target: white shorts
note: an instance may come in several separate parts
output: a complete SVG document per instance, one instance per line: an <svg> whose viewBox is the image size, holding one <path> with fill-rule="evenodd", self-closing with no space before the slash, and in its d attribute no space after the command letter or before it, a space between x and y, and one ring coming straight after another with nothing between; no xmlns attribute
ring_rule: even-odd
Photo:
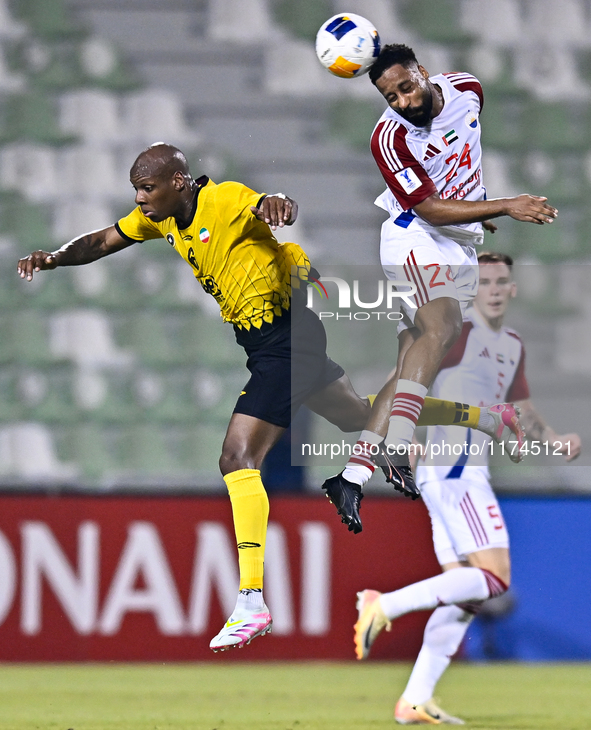
<svg viewBox="0 0 591 730"><path fill-rule="evenodd" d="M447 479L442 481L425 482L421 487L421 494L431 519L434 546L437 559L441 565L464 560L471 553L491 548L509 548L509 537L499 504L491 487L487 482L464 479Z"/></svg>
<svg viewBox="0 0 591 730"><path fill-rule="evenodd" d="M449 228L424 228L415 220L406 228L402 228L388 218L382 226L380 253L382 266L387 279L400 282L399 291L408 291L410 282L417 292L407 298L416 306L411 306L402 298L400 309L402 317L398 328L399 332L414 326L414 319L418 308L435 299L445 297L457 299L463 313L477 292L479 279L477 256L475 246L483 240L481 234L465 234L460 239L457 231L451 233Z"/></svg>

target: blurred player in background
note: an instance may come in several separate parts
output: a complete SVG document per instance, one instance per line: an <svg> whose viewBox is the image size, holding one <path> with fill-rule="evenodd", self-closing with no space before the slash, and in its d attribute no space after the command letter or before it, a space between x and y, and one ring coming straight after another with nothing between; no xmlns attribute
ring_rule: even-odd
<svg viewBox="0 0 591 730"><path fill-rule="evenodd" d="M461 720L446 713L433 702L435 686L456 652L470 623L485 600L508 590L511 575L508 534L498 502L490 485L488 458L493 447L488 436L478 432L465 432L451 426L428 428L426 453L417 473L417 480L431 519L435 551L443 574L386 594L368 589L358 594L359 619L354 629L357 659L367 659L373 641L384 627L389 628L391 621L411 611L435 609L426 626L423 644L407 686L395 708L395 719L402 724L462 724ZM479 257L479 291L466 315L461 334L442 362L432 388L435 396L478 402L482 405L500 400L514 400L521 408L523 425L530 440L529 449L536 454L536 446L549 441L551 452L562 453L569 462L580 454L581 440L575 432L559 436L543 419L532 404L525 374L525 353L520 335L502 324L509 301L516 295L516 285L512 277L512 259L505 254L481 253Z"/></svg>
<svg viewBox="0 0 591 730"><path fill-rule="evenodd" d="M494 233L495 227L488 219L504 216L540 225L553 222L558 212L544 198L529 195L487 200L481 170L480 117L484 99L480 82L468 73L449 73L432 76L419 64L413 51L404 45L384 46L368 75L389 104L371 136L371 150L388 187L375 203L390 214L382 227L380 255L385 275L408 292L408 281L416 285L415 309L401 302L402 320L399 325L399 351L396 371L379 393L369 420L358 441L359 455L353 456L342 473L327 480L323 486L334 502L341 493L358 493L379 465L395 488L405 491L416 489L409 461L409 446L429 388L446 353L462 331L462 313L477 291L478 276L475 246L483 243L483 227ZM379 458L371 457L376 446L380 446ZM508 420L515 415L506 411L503 417ZM483 414L482 428L491 414Z"/></svg>
<svg viewBox="0 0 591 730"><path fill-rule="evenodd" d="M239 558L240 584L236 608L222 630L210 643L211 649L220 650L242 646L271 628L272 620L263 598L263 569L269 502L259 473L263 460L281 436L302 403L346 432L362 429L370 413L369 400L357 396L342 368L327 357L325 331L317 316L306 305L305 286L311 266L305 252L295 243L278 244L271 230L294 223L298 205L283 194L262 195L237 182L215 183L204 176L193 180L184 154L175 147L157 143L140 154L131 168L130 177L136 192L137 208L113 226L78 237L55 252L36 251L18 262L18 273L30 281L36 271L89 263L145 240L164 238L190 266L204 290L218 301L223 320L233 325L237 342L245 348L251 377L238 399L223 443L220 466L231 500ZM481 409L432 400L433 423L478 422ZM352 505L344 506L348 514Z"/></svg>

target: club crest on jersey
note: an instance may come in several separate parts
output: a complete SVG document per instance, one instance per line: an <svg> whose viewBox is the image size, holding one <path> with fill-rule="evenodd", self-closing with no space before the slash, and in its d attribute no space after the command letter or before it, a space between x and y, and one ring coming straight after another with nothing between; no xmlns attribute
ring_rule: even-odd
<svg viewBox="0 0 591 730"><path fill-rule="evenodd" d="M422 182L411 168L406 168L395 174L395 177L407 194L411 193L422 185Z"/></svg>
<svg viewBox="0 0 591 730"><path fill-rule="evenodd" d="M458 136L456 133L454 128L444 135L443 134L442 139L445 145L448 146L460 138Z"/></svg>
<svg viewBox="0 0 591 730"><path fill-rule="evenodd" d="M175 241L174 236L172 233L168 233L167 235L166 233L166 239L169 244L174 247L175 245Z"/></svg>
<svg viewBox="0 0 591 730"><path fill-rule="evenodd" d="M473 112L468 112L465 117L465 122L467 127L474 129L476 129L478 125L478 116Z"/></svg>
<svg viewBox="0 0 591 730"><path fill-rule="evenodd" d="M201 228L199 232L199 237L202 243L208 243L210 239L210 233L208 229L206 228Z"/></svg>

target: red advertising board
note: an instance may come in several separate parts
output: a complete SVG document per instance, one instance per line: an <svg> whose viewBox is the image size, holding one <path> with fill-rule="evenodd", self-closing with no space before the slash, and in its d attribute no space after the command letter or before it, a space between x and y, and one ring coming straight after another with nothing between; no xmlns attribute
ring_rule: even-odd
<svg viewBox="0 0 591 730"><path fill-rule="evenodd" d="M136 660L157 661L288 659L344 659L353 657L352 626L356 618L355 593L364 588L391 590L439 572L431 545L429 522L424 505L401 499L365 498L362 511L364 530L359 536L348 532L326 499L303 497L277 497L272 499L265 567L265 597L274 618L274 631L241 651L214 655L207 646L233 608L238 584L237 561L229 501L221 497L4 497L0 497L0 660ZM392 632L381 637L371 654L376 658L411 659L418 651L427 614L414 614L395 621Z"/></svg>

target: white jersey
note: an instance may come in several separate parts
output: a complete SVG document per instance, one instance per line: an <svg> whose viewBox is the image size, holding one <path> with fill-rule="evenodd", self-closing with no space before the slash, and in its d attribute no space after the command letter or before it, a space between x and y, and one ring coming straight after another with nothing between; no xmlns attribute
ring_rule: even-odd
<svg viewBox="0 0 591 730"><path fill-rule="evenodd" d="M426 127L416 127L389 108L385 111L372 133L371 151L389 188L374 202L389 213L393 221L405 229L414 218L423 227L432 228L411 212L413 207L435 193L442 199L484 200L486 196L482 176L481 162L482 154L480 138L481 134L479 116L483 106L483 93L479 80L467 73L448 73L430 77L430 81L441 89L444 102L443 110ZM481 222L448 227L473 234L482 232Z"/></svg>
<svg viewBox="0 0 591 730"><path fill-rule="evenodd" d="M443 360L431 390L432 397L481 406L488 406L499 402L524 400L529 398L529 390L525 375L525 353L521 339L515 331L505 327L496 332L489 328L479 313L472 307L467 311L461 335ZM417 473L417 481L421 484L426 482L465 478L467 466L470 478L487 482L489 478L488 463L491 441L490 437L479 431L456 426L430 426L427 430L428 447L425 459L421 460Z"/></svg>

